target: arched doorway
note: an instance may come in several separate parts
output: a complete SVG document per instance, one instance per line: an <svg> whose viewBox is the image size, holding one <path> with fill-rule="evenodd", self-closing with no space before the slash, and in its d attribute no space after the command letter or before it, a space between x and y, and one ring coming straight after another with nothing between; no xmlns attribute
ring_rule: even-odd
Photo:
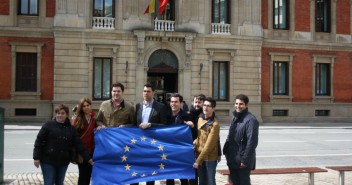
<svg viewBox="0 0 352 185"><path fill-rule="evenodd" d="M152 53L148 61L147 81L153 84L157 91L155 98L159 101L166 101L170 97L171 93L178 92L178 70L179 66L178 64L178 60L174 53L168 50L163 49L159 49Z"/></svg>

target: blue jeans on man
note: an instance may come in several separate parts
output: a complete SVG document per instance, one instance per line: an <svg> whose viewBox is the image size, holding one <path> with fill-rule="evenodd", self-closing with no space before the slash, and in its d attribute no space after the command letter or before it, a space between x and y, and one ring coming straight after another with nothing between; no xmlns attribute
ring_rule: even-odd
<svg viewBox="0 0 352 185"><path fill-rule="evenodd" d="M40 162L40 164L42 171L43 175L44 185L54 185L52 184L59 185L63 185L64 183L65 176L68 166L69 165L54 165L42 162Z"/></svg>
<svg viewBox="0 0 352 185"><path fill-rule="evenodd" d="M198 169L199 185L216 185L215 176L217 163L219 162L215 161L204 161Z"/></svg>

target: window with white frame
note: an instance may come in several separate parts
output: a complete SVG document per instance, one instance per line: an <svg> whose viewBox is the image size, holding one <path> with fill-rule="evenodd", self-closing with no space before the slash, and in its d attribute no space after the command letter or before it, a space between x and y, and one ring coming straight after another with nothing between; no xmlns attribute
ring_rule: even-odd
<svg viewBox="0 0 352 185"><path fill-rule="evenodd" d="M289 28L289 0L274 0L273 7L274 13L273 20L274 18L273 24L274 22L273 27L275 29L279 29L288 30Z"/></svg>

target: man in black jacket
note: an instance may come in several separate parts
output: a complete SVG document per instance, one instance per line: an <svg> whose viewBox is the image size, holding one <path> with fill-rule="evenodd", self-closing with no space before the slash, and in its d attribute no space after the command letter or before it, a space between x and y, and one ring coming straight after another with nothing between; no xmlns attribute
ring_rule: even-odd
<svg viewBox="0 0 352 185"><path fill-rule="evenodd" d="M136 109L135 114L136 125L140 127L142 129L147 129L151 127L152 126L162 125L166 125L167 123L167 107L162 103L158 102L153 99L155 94L155 89L153 85L149 83L148 83L144 85L143 94L143 102L141 103L136 104ZM149 181L151 182L147 182L147 185L153 185L156 183L153 181ZM132 184L134 185L138 184L137 182L136 184Z"/></svg>
<svg viewBox="0 0 352 185"><path fill-rule="evenodd" d="M227 162L230 172L230 177L233 184L240 185L250 185L250 171L255 169L256 157L256 148L258 144L259 124L255 116L251 114L248 110L248 106L249 98L245 95L241 94L236 96L234 105L235 111L233 112L234 116L230 126L229 133L226 141L224 145L223 152L226 158Z"/></svg>
<svg viewBox="0 0 352 185"><path fill-rule="evenodd" d="M176 93L174 94L172 94L170 100L170 108L171 110L169 114L168 115L168 124L172 125L176 125L187 124L191 129L194 125L192 121L191 122L191 117L184 111L181 108L183 100L183 98L180 94ZM174 179L167 179L166 184L167 185L173 185L175 184ZM181 185L188 185L188 179L180 179L181 183Z"/></svg>

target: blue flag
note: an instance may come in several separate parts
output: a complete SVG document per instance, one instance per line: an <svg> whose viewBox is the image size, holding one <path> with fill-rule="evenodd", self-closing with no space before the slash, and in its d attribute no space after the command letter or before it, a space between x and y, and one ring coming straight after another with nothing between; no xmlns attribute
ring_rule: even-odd
<svg viewBox="0 0 352 185"><path fill-rule="evenodd" d="M178 126L168 126L154 127L143 130L137 127L110 128L101 130L95 132L95 149L93 158L94 162L92 174L92 185L118 185L166 179L194 179L195 177L193 166L195 159L192 140L191 129L186 125L180 125Z"/></svg>

